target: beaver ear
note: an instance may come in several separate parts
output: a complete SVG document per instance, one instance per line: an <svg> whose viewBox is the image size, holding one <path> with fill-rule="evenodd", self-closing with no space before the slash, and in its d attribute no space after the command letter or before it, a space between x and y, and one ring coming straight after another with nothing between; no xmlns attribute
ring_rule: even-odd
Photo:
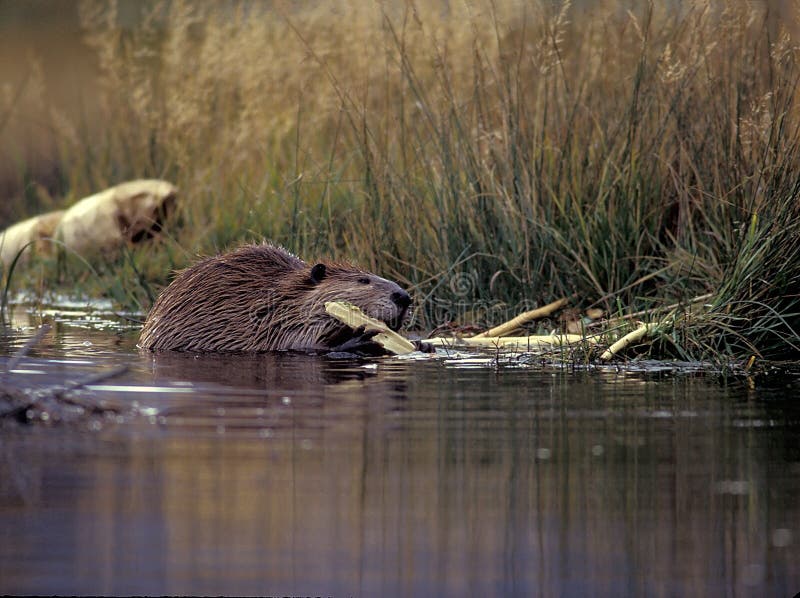
<svg viewBox="0 0 800 598"><path fill-rule="evenodd" d="M311 278L312 282L317 283L323 280L326 274L326 267L323 263L319 263L312 267L311 272Z"/></svg>

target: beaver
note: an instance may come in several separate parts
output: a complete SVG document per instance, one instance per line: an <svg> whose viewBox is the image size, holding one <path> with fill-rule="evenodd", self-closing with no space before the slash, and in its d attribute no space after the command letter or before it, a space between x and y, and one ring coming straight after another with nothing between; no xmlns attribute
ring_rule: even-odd
<svg viewBox="0 0 800 598"><path fill-rule="evenodd" d="M327 314L324 305L328 300L346 301L358 307L368 315L385 323L394 330L398 330L405 320L411 301L410 295L396 283L360 269L350 263L320 262L311 266L282 247L264 243L243 246L229 253L203 259L180 273L157 298L145 322L138 344L143 349L203 352L261 352L283 350L314 352L340 351L367 354L382 354L384 350L371 339L375 332L365 332L363 328L353 330Z"/></svg>

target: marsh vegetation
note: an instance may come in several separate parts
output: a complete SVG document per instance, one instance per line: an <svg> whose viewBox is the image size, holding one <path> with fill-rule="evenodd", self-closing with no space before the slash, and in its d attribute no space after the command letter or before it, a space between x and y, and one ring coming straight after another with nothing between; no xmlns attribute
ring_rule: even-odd
<svg viewBox="0 0 800 598"><path fill-rule="evenodd" d="M796 357L800 352L800 55L790 18L772 19L763 6L744 2L636 3L630 11L611 1L575 6L480 0L468 3L312 3L308 5L247 3L146 3L132 25L123 27L112 3L83 3L79 12L85 41L98 62L90 115L66 115L36 72L1 98L0 117L13 113L18 102L40 103L58 168L53 204L64 204L129 178L165 178L179 186L182 202L164 234L149 245L125 251L95 271L43 257L11 284L34 289L59 282L111 297L131 308L146 309L174 269L244 241L270 239L301 255L351 259L414 290L417 326L430 329L447 321L488 326L527 308L568 296L579 308L600 307L612 318L673 305L656 318L671 320L651 349L653 354L705 359ZM19 164L18 212L36 209L30 164Z"/></svg>

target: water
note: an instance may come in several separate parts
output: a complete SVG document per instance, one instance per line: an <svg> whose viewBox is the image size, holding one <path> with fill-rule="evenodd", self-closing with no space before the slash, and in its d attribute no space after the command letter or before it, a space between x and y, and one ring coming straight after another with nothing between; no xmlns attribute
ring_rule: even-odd
<svg viewBox="0 0 800 598"><path fill-rule="evenodd" d="M71 395L82 405L102 405L115 413L50 412L48 422L0 422L0 593L363 595L718 595L789 596L800 590L800 408L796 399L800 377L788 375L763 382L720 378L653 364L638 370L549 371L510 359L499 365L490 357L357 361L283 354L252 357L151 356L135 350L135 332L112 318L62 309L46 314L55 327L6 377L5 385L45 388L126 364L128 372L88 385ZM8 356L32 334L30 327L4 339L1 352Z"/></svg>

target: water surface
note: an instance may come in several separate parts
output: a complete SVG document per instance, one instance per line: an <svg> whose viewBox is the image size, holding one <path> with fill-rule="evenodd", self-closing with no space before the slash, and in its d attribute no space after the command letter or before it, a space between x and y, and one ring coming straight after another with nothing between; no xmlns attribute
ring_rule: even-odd
<svg viewBox="0 0 800 598"><path fill-rule="evenodd" d="M800 410L796 399L800 378L790 375L766 382L723 378L665 366L628 370L556 371L509 358L498 364L491 356L341 360L290 354L222 357L142 354L135 349L135 329L114 318L73 308L46 313L54 329L4 377L6 387L45 388L126 364L128 371L73 392L78 403L115 408L114 414L67 414L63 421L1 422L0 436L0 593L379 595L791 595L800 590ZM40 319L16 320L27 327L2 338L0 372Z"/></svg>

